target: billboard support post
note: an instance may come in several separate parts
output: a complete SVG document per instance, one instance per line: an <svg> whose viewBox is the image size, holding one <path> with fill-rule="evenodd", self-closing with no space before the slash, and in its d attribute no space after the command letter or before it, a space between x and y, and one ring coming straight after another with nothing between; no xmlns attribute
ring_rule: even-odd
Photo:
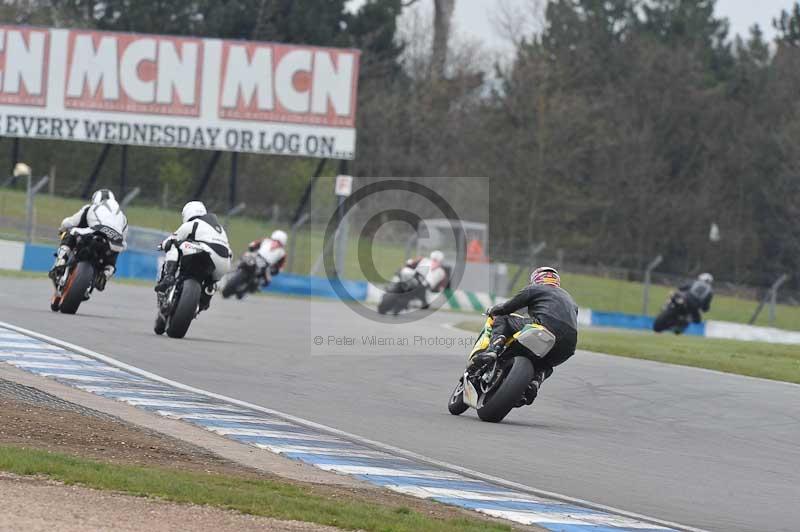
<svg viewBox="0 0 800 532"><path fill-rule="evenodd" d="M104 164L112 145L110 144L105 144L96 161L95 166L88 178L80 197L88 198L91 193L91 190L95 183Z"/></svg>
<svg viewBox="0 0 800 532"><path fill-rule="evenodd" d="M194 193L189 199L190 200L199 199L203 194L218 162L222 154L222 151L215 151L207 163L206 168Z"/></svg>
<svg viewBox="0 0 800 532"><path fill-rule="evenodd" d="M236 205L237 197L238 160L238 152L231 152L230 163L231 163L229 181L229 195L228 208L231 209Z"/></svg>
<svg viewBox="0 0 800 532"><path fill-rule="evenodd" d="M663 260L663 256L659 254L647 265L644 272L643 293L643 300L642 315L648 315L649 297L649 291L651 283L651 273L657 266L661 264Z"/></svg>
<svg viewBox="0 0 800 532"><path fill-rule="evenodd" d="M119 192L121 197L125 197L127 190L127 177L128 155L128 145L121 145L120 170L120 190Z"/></svg>
<svg viewBox="0 0 800 532"><path fill-rule="evenodd" d="M12 143L11 166L12 170L16 165L19 161L20 143L20 138L14 137Z"/></svg>
<svg viewBox="0 0 800 532"><path fill-rule="evenodd" d="M47 183L50 177L46 176L42 177L34 186L32 183L32 175L28 172L27 179L26 210L26 243L31 243L33 238L33 214L34 208L33 199L36 193L39 192Z"/></svg>

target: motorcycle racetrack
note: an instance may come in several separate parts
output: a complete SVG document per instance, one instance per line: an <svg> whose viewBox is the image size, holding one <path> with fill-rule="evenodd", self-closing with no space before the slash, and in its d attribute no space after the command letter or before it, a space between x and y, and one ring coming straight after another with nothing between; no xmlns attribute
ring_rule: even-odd
<svg viewBox="0 0 800 532"><path fill-rule="evenodd" d="M720 531L797 530L800 513L796 498L800 475L800 386L579 351L548 380L534 406L515 410L500 424L481 423L471 410L457 418L447 413L447 400L466 359L470 335L443 327L460 316L441 311L415 323L387 325L366 319L339 302L253 296L242 301L214 299L210 310L193 322L184 340L154 336L155 297L151 287L114 284L82 305L74 317L50 312L48 303L52 285L46 280L0 278L0 320L91 349L170 379L260 405L470 469L530 486L694 527Z"/></svg>

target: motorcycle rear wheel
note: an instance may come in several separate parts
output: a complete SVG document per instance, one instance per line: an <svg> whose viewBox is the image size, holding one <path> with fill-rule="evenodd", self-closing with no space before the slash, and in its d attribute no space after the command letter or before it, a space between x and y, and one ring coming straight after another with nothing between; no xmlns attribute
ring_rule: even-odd
<svg viewBox="0 0 800 532"><path fill-rule="evenodd" d="M200 298L202 288L199 282L194 279L184 279L180 296L174 311L168 322L166 330L168 336L172 338L183 338L196 314Z"/></svg>
<svg viewBox="0 0 800 532"><path fill-rule="evenodd" d="M59 309L61 313L68 314L75 314L84 298L85 293L88 290L95 275L94 268L89 262L83 261L77 264L69 275L62 293Z"/></svg>
<svg viewBox="0 0 800 532"><path fill-rule="evenodd" d="M499 423L515 406L522 397L533 377L535 372L532 362L524 356L515 356L511 362L511 367L507 369L505 377L495 390L488 392L491 394L477 410L478 416L483 421Z"/></svg>

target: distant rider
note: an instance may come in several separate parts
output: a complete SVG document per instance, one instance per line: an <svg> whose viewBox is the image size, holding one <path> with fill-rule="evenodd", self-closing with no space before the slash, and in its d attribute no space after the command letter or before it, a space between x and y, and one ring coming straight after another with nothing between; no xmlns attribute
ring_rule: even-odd
<svg viewBox="0 0 800 532"><path fill-rule="evenodd" d="M271 278L279 274L285 266L286 260L286 246L288 238L287 233L282 230L274 230L269 237L252 241L248 246L248 251L257 253L265 262L266 264L262 271L257 272L257 276L260 278L264 287L268 286L271 282Z"/></svg>
<svg viewBox="0 0 800 532"><path fill-rule="evenodd" d="M166 252L165 262L159 279L155 287L155 291L163 294L175 283L180 255L179 247L182 242L187 241L206 244L211 251L210 256L215 268L212 274L211 284L204 286L200 300L200 310L209 309L211 297L216 289L216 283L230 270L232 254L226 233L215 215L207 212L205 205L199 201L190 201L182 208L182 216L183 224L171 235L164 240L161 245L162 250Z"/></svg>
<svg viewBox="0 0 800 532"><path fill-rule="evenodd" d="M577 342L577 324L578 306L568 292L560 287L560 277L556 269L549 267L539 267L530 275L530 285L509 300L486 311L494 320L489 348L485 351L477 354L470 360L469 367L474 368L496 360L505 348L507 340L527 324L536 323L542 325L556 337L556 341L552 349L541 359L542 367L538 367L533 379L525 395L526 403L531 404L535 399L544 380L552 374L554 367L563 363L574 354ZM513 313L527 306L528 317Z"/></svg>
<svg viewBox="0 0 800 532"><path fill-rule="evenodd" d="M414 292L412 299L416 298L421 301L423 309L427 309L429 305L427 299L427 291L440 292L447 286L448 274L444 266L445 257L443 251L435 250L430 253L429 257L419 257L407 260L400 273L401 278L408 278L415 276L420 280L420 284Z"/></svg>
<svg viewBox="0 0 800 532"><path fill-rule="evenodd" d="M92 195L90 204L85 205L74 214L63 219L59 231L61 235L61 242L56 254L56 260L48 275L55 283L63 274L69 256L77 243L81 230L88 229L98 226L105 226L115 230L121 234L123 239L122 246L123 251L127 246L127 234L128 230L127 219L116 200L114 195L109 189L100 189ZM95 288L100 291L104 290L107 282L114 274L116 270L116 262L120 252L109 250L103 260L105 266L101 276L96 279Z"/></svg>
<svg viewBox="0 0 800 532"><path fill-rule="evenodd" d="M693 322L699 324L702 320L701 312L709 312L711 301L713 297L713 283L714 279L712 274L706 272L698 275L697 279L692 282L683 285L678 288L678 292L684 295L686 303L686 307ZM681 330L685 329L686 323Z"/></svg>

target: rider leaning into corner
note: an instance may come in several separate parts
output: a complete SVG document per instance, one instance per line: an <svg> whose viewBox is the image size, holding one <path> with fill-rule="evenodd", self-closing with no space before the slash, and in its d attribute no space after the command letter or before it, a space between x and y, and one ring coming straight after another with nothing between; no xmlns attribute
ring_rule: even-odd
<svg viewBox="0 0 800 532"><path fill-rule="evenodd" d="M207 310L210 305L211 298L216 289L216 283L230 270L232 254L226 233L214 213L208 213L204 204L199 201L190 201L182 209L182 225L171 235L162 242L161 247L166 253L165 261L158 281L155 287L155 291L163 294L176 282L175 275L178 269L179 251L180 244L185 241L204 243L211 249L210 256L215 268L212 275L211 284L204 286L200 300L200 310Z"/></svg>
<svg viewBox="0 0 800 532"><path fill-rule="evenodd" d="M61 235L61 242L56 254L56 260L48 275L55 282L63 273L69 256L76 244L81 229L87 229L98 226L108 226L120 231L123 238L122 249L127 248L127 236L128 230L127 219L118 204L113 193L107 189L99 189L91 196L91 203L85 205L74 214L63 219L59 231ZM103 271L103 275L98 277L95 287L98 291L103 291L107 282L114 274L116 270L116 263L119 253L109 249L104 261L106 265Z"/></svg>
<svg viewBox="0 0 800 532"><path fill-rule="evenodd" d="M489 348L485 352L477 353L470 361L468 367L472 368L494 361L504 351L507 340L527 324L536 323L543 326L557 338L553 347L541 360L525 395L526 403L531 404L536 397L543 381L553 373L553 367L560 365L574 354L577 342L577 322L578 306L568 292L560 287L560 277L556 269L549 267L539 267L530 275L530 284L511 299L488 309L487 314L493 316L494 320ZM515 313L515 311L527 307L528 317Z"/></svg>
<svg viewBox="0 0 800 532"><path fill-rule="evenodd" d="M416 298L421 300L423 310L429 307L427 299L427 290L438 292L444 289L447 285L448 275L444 265L445 257L443 251L435 250L430 253L429 257L418 257L407 260L403 267L402 272L409 276L415 275L421 280L420 285L414 295Z"/></svg>
<svg viewBox="0 0 800 532"><path fill-rule="evenodd" d="M693 282L683 285L678 288L679 292L685 295L686 303L692 319L693 323L700 323L702 320L701 312L709 312L711 301L713 297L713 290L712 286L714 279L710 273L701 273Z"/></svg>
<svg viewBox="0 0 800 532"><path fill-rule="evenodd" d="M248 246L248 251L257 253L265 262L267 266L258 274L264 287L268 286L271 282L271 278L279 274L285 266L286 258L286 247L288 238L287 233L281 230L274 230L269 237L252 241Z"/></svg>

